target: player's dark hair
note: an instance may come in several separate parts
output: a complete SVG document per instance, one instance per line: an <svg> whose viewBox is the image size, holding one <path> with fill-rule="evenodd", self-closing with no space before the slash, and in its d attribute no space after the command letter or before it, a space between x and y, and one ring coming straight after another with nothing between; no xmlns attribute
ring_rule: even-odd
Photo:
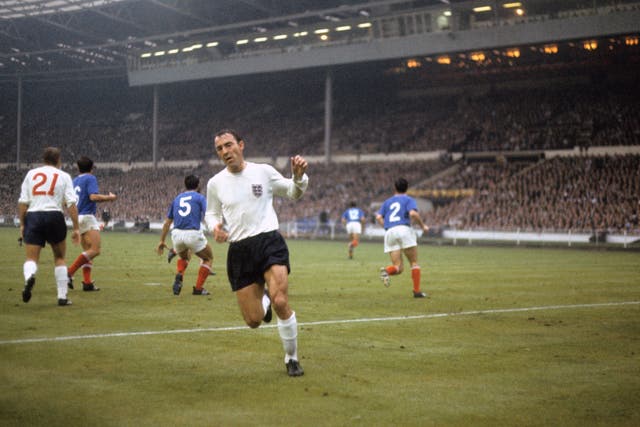
<svg viewBox="0 0 640 427"><path fill-rule="evenodd" d="M219 131L214 135L214 139L224 134L231 134L236 140L238 142L242 141L243 139L239 134L239 133L234 130L225 128Z"/></svg>
<svg viewBox="0 0 640 427"><path fill-rule="evenodd" d="M406 192L408 188L408 182L406 179L402 178L398 178L395 182L394 184L395 188L398 193L406 193Z"/></svg>
<svg viewBox="0 0 640 427"><path fill-rule="evenodd" d="M194 175L187 175L184 180L185 188L188 190L195 190L198 188L199 184L199 177L198 177Z"/></svg>
<svg viewBox="0 0 640 427"><path fill-rule="evenodd" d="M351 201L350 203L350 207L356 207L357 205L355 201Z"/></svg>
<svg viewBox="0 0 640 427"><path fill-rule="evenodd" d="M93 160L85 156L81 156L77 161L77 164L79 172L82 173L88 173L92 170L94 165Z"/></svg>
<svg viewBox="0 0 640 427"><path fill-rule="evenodd" d="M57 166L60 161L61 155L60 149L56 147L45 147L43 154L43 162L47 165Z"/></svg>

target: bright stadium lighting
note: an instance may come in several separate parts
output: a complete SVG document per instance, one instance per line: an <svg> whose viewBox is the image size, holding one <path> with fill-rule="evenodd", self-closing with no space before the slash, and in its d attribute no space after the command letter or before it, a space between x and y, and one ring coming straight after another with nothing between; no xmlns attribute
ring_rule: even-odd
<svg viewBox="0 0 640 427"><path fill-rule="evenodd" d="M373 25L369 22L366 22L358 24L358 28L369 28Z"/></svg>
<svg viewBox="0 0 640 427"><path fill-rule="evenodd" d="M209 47L214 47L218 46L219 43L216 41L212 42L210 42L206 44L206 47L211 48Z"/></svg>
<svg viewBox="0 0 640 427"><path fill-rule="evenodd" d="M446 65L451 64L451 60L449 56L440 56L437 58L437 62L440 64Z"/></svg>
<svg viewBox="0 0 640 427"><path fill-rule="evenodd" d="M307 31L303 31L301 32L297 32L293 34L293 37L303 37L308 35L308 33Z"/></svg>
<svg viewBox="0 0 640 427"><path fill-rule="evenodd" d="M241 45L248 44L249 40L247 39L244 39L236 41L236 45Z"/></svg>
<svg viewBox="0 0 640 427"><path fill-rule="evenodd" d="M637 46L639 43L639 38L636 36L627 36L629 37L625 37L625 45L630 46Z"/></svg>
<svg viewBox="0 0 640 427"><path fill-rule="evenodd" d="M166 53L173 55L173 54L177 54L179 51L179 49L172 49L170 50Z"/></svg>
<svg viewBox="0 0 640 427"><path fill-rule="evenodd" d="M260 43L265 42L269 39L266 37L259 37L252 40L256 43Z"/></svg>
<svg viewBox="0 0 640 427"><path fill-rule="evenodd" d="M199 49L203 47L203 45L201 44L195 44L191 46L192 50Z"/></svg>
<svg viewBox="0 0 640 427"><path fill-rule="evenodd" d="M154 56L164 56L166 52L164 51L158 51L154 53Z"/></svg>
<svg viewBox="0 0 640 427"><path fill-rule="evenodd" d="M352 30L350 25L344 25L346 26L341 26L336 28L335 30L339 32Z"/></svg>
<svg viewBox="0 0 640 427"><path fill-rule="evenodd" d="M447 17L451 17L452 16L452 12L449 10L447 10L443 12L443 15Z"/></svg>
<svg viewBox="0 0 640 427"><path fill-rule="evenodd" d="M591 51L596 50L598 46L598 42L595 40L589 40L583 42L583 48L586 50Z"/></svg>
<svg viewBox="0 0 640 427"><path fill-rule="evenodd" d="M503 4L503 8L518 8L522 6L522 3L520 2L513 2L509 3L505 3Z"/></svg>
<svg viewBox="0 0 640 427"><path fill-rule="evenodd" d="M314 34L324 34L329 33L330 30L326 28L322 28L314 31Z"/></svg>
<svg viewBox="0 0 640 427"><path fill-rule="evenodd" d="M473 11L477 13L482 12L487 12L492 10L491 6L478 6L480 7L475 7L474 6Z"/></svg>
<svg viewBox="0 0 640 427"><path fill-rule="evenodd" d="M507 57L516 58L520 57L520 49L516 48L506 49L506 55Z"/></svg>
<svg viewBox="0 0 640 427"><path fill-rule="evenodd" d="M474 52L473 54L472 52L470 56L471 60L472 60L476 62L481 62L485 60L485 54L482 52Z"/></svg>
<svg viewBox="0 0 640 427"><path fill-rule="evenodd" d="M273 37L273 40L282 40L287 39L288 36L285 34L279 34L281 35L277 35Z"/></svg>
<svg viewBox="0 0 640 427"><path fill-rule="evenodd" d="M144 53L139 56L142 58L148 58L152 56L152 54L150 53Z"/></svg>

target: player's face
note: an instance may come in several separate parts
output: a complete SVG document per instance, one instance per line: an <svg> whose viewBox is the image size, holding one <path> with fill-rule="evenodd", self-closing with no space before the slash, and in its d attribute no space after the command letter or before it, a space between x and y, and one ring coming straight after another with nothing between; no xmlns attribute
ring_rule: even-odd
<svg viewBox="0 0 640 427"><path fill-rule="evenodd" d="M233 135L226 133L215 138L215 148L218 156L225 164L231 172L237 172L241 171L244 165L243 153L244 147L244 141L237 141Z"/></svg>

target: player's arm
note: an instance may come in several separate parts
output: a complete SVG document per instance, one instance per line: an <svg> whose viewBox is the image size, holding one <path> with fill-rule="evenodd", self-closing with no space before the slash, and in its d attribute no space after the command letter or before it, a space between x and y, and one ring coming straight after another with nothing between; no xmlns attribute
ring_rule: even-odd
<svg viewBox="0 0 640 427"><path fill-rule="evenodd" d="M165 242L168 234L170 230L171 225L174 221L170 218L166 218L163 224L162 230L161 232L160 241L156 249L156 251L158 255L162 255L164 248L168 248L168 247Z"/></svg>
<svg viewBox="0 0 640 427"><path fill-rule="evenodd" d="M309 179L305 172L307 168L307 163L305 159L298 155L291 158L292 179L284 178L275 168L271 167L271 174L270 179L273 186L273 191L275 195L295 200L300 199L308 187Z"/></svg>
<svg viewBox="0 0 640 427"><path fill-rule="evenodd" d="M308 165L307 161L300 155L297 155L293 157L292 156L291 161L292 177L294 185L293 192L290 197L294 199L299 199L303 195L306 190L308 186L308 177L305 172L306 172Z"/></svg>
<svg viewBox="0 0 640 427"><path fill-rule="evenodd" d="M228 234L223 228L224 222L223 224L222 206L221 202L217 195L215 184L210 181L207 186L206 205L206 209L204 217L206 227L212 234L216 242L221 243L225 242L228 238Z"/></svg>
<svg viewBox="0 0 640 427"><path fill-rule="evenodd" d="M20 226L20 236L21 240L23 238L25 219L27 210L29 205L24 203L19 202L18 205L18 215Z"/></svg>
<svg viewBox="0 0 640 427"><path fill-rule="evenodd" d="M409 213L410 218L414 224L415 223L416 223L420 225L424 232L428 232L429 228L423 221L417 210L412 209Z"/></svg>
<svg viewBox="0 0 640 427"><path fill-rule="evenodd" d="M116 200L117 197L114 193L110 192L107 194L100 194L96 193L89 196L90 200L94 202L103 202L112 201Z"/></svg>
<svg viewBox="0 0 640 427"><path fill-rule="evenodd" d="M72 243L77 244L80 242L80 235L78 217L78 210L75 202L67 206L67 211L71 219L73 228L72 235Z"/></svg>
<svg viewBox="0 0 640 427"><path fill-rule="evenodd" d="M64 174L62 179L65 181L64 186L64 198L66 205L67 213L71 219L73 228L72 235L72 243L77 244L80 242L80 236L78 216L78 207L77 209L78 198L75 192L73 184L70 175Z"/></svg>

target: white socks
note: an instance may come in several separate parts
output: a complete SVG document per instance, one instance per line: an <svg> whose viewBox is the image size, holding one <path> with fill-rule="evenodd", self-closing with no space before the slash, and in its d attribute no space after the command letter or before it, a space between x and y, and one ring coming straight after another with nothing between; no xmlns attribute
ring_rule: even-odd
<svg viewBox="0 0 640 427"><path fill-rule="evenodd" d="M263 311L266 315L266 313L271 302L267 291L263 294L262 301Z"/></svg>
<svg viewBox="0 0 640 427"><path fill-rule="evenodd" d="M67 297L68 282L67 267L65 266L56 266L54 269L54 274L57 286L58 299L66 299Z"/></svg>
<svg viewBox="0 0 640 427"><path fill-rule="evenodd" d="M24 279L25 277L25 282L33 275L34 275L34 277L37 272L38 267L35 261L29 260L24 263L23 267Z"/></svg>
<svg viewBox="0 0 640 427"><path fill-rule="evenodd" d="M286 320L282 320L278 317L277 323L279 334L280 335L285 353L285 364L289 362L290 359L298 360L297 349L297 322L295 313L294 311L290 318Z"/></svg>

